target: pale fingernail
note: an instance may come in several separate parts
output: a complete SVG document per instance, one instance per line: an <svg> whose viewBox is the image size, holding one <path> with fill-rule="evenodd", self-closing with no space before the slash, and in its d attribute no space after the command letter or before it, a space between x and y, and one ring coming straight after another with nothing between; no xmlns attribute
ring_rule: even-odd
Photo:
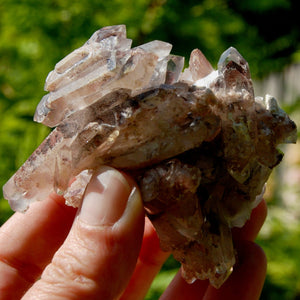
<svg viewBox="0 0 300 300"><path fill-rule="evenodd" d="M129 196L126 207L122 216L121 217L113 226L115 231L121 230L121 231L125 229L132 228L138 224L140 219L144 219L144 210L143 203L141 197L140 192L138 188L134 186Z"/></svg>
<svg viewBox="0 0 300 300"><path fill-rule="evenodd" d="M112 225L120 219L124 212L131 191L131 187L123 175L115 169L106 166L100 168L96 174L92 178L87 188L80 211L79 216L80 219L90 225L102 225L108 226Z"/></svg>

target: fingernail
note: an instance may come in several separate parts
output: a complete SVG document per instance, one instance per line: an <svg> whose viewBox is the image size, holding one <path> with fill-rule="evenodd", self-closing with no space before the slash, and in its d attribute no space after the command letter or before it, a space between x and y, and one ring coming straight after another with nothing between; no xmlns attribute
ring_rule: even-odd
<svg viewBox="0 0 300 300"><path fill-rule="evenodd" d="M123 214L131 191L131 187L123 175L115 169L106 166L100 168L93 176L87 188L79 214L80 219L90 225L99 226L111 226L119 220Z"/></svg>
<svg viewBox="0 0 300 300"><path fill-rule="evenodd" d="M122 216L115 225L118 226L124 226L125 228L130 227L129 223L131 223L135 220L142 214L143 215L144 210L139 190L135 187L133 187L129 196L128 201L126 207Z"/></svg>

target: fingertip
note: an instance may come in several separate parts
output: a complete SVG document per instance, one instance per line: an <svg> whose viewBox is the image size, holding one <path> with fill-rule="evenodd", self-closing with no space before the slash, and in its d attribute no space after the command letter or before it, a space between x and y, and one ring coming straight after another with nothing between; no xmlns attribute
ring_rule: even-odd
<svg viewBox="0 0 300 300"><path fill-rule="evenodd" d="M121 217L112 227L116 230L120 230L123 232L127 232L129 235L133 228L137 228L141 229L140 233L142 236L144 229L144 216L145 218L143 203L142 201L140 192L137 186L133 186L133 187L129 196L128 199L126 207Z"/></svg>
<svg viewBox="0 0 300 300"><path fill-rule="evenodd" d="M131 190L131 188L128 182L122 174L115 169L105 166L103 166L95 172L87 186L79 212L79 220L84 222L89 225L94 226L111 226L123 215Z"/></svg>
<svg viewBox="0 0 300 300"><path fill-rule="evenodd" d="M232 229L233 239L234 241L243 240L254 241L263 225L267 216L267 205L265 200L263 199L259 204L257 207L252 210L250 219L248 220L242 228L234 228Z"/></svg>
<svg viewBox="0 0 300 300"><path fill-rule="evenodd" d="M267 266L267 261L266 256L261 247L251 241L241 240L236 246L238 256L236 265L235 265L232 273L226 282L218 290L210 286L203 300L217 300L222 299L241 300L239 299L248 300L258 300L262 290L265 279Z"/></svg>
<svg viewBox="0 0 300 300"><path fill-rule="evenodd" d="M161 297L160 300L165 300L170 299L175 300L179 300L183 299L183 294L185 300L202 299L205 294L206 291L209 284L209 280L197 280L191 284L189 284L183 279L181 274L181 270L179 270L179 271L173 279L170 284L164 292Z"/></svg>
<svg viewBox="0 0 300 300"><path fill-rule="evenodd" d="M248 268L249 273L253 270L257 269L261 274L265 274L266 273L267 261L266 255L262 248L257 244L251 241L241 241L236 245L236 249L238 254L237 267L242 266L244 269L246 265Z"/></svg>
<svg viewBox="0 0 300 300"><path fill-rule="evenodd" d="M150 287L152 282L166 260L170 254L170 253L162 251L159 244L159 239L155 230L152 224L148 218L145 218L145 227L143 240L141 249L137 263L132 277L126 289L121 298L123 300L129 300L144 299Z"/></svg>

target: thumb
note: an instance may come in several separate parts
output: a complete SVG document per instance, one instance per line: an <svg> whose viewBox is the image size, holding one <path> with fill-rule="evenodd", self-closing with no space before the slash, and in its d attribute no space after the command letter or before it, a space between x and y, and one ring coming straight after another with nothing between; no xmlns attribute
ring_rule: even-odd
<svg viewBox="0 0 300 300"><path fill-rule="evenodd" d="M82 205L65 242L55 254L51 263L44 271L41 277L25 295L23 299L117 299L126 287L134 269L140 249L143 235L144 223L144 210L139 192L130 179L114 169L107 167L102 167L92 178L87 188Z"/></svg>

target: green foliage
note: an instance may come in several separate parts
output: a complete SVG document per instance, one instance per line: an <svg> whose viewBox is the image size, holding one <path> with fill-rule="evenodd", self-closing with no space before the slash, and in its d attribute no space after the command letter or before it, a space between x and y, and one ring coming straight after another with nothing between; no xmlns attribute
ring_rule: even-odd
<svg viewBox="0 0 300 300"><path fill-rule="evenodd" d="M174 256L170 256L165 263L160 272L156 277L153 282L151 288L146 296L145 300L151 300L158 299L160 296L164 291L178 271L180 267L180 263L177 262L173 257Z"/></svg>
<svg viewBox="0 0 300 300"><path fill-rule="evenodd" d="M48 128L33 122L32 118L36 105L44 94L43 87L46 76L58 61L70 52L81 45L98 29L104 26L119 24L126 24L129 38L133 38L134 46L154 39L166 40L174 45L173 52L185 56L187 60L192 49L199 47L215 66L221 53L230 46L236 47L248 61L254 77L262 77L273 71L281 71L287 64L300 60L298 12L296 8L296 0L204 0L200 1L192 0L115 0L107 1L91 0L87 1L73 0L0 0L0 185L2 186L27 158L49 132ZM294 299L298 285L300 291L300 279L297 271L300 267L299 256L300 244L297 240L298 231L291 231L285 235L284 224L274 222L271 227L273 233L268 236L262 236L259 241L266 251L270 262L267 280L262 299ZM179 266L170 259L155 282L146 299L157 299L165 285L161 282L168 282ZM0 225L4 222L12 212L3 198L0 202ZM293 105L285 108L291 111L300 111L299 102L295 101Z"/></svg>
<svg viewBox="0 0 300 300"><path fill-rule="evenodd" d="M258 241L266 253L268 260L268 274L265 286L262 295L262 299L273 299L277 300L282 299L289 300L296 299L297 294L300 295L300 275L299 271L300 265L299 253L300 245L299 237L300 231L298 224L292 229L287 230L287 226L283 223L281 219L273 215L267 221L272 224L266 224L266 227L270 227L270 232L261 236Z"/></svg>

